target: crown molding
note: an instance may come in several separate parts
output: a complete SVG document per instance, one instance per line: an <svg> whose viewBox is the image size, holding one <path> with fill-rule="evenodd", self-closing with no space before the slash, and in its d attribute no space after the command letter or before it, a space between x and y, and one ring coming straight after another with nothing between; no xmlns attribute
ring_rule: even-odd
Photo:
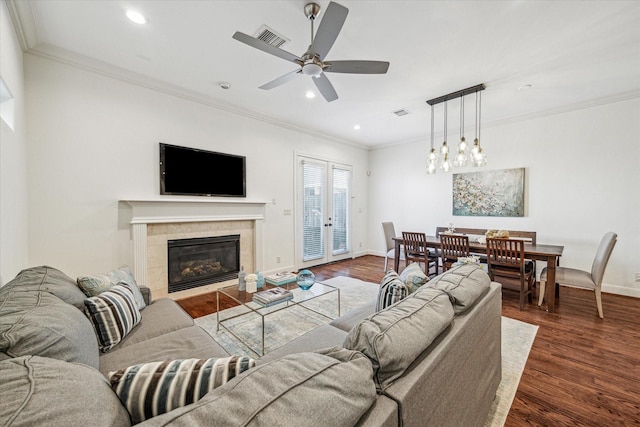
<svg viewBox="0 0 640 427"><path fill-rule="evenodd" d="M27 53L91 72L145 88L221 110L230 113L242 116L317 138L321 138L330 142L346 145L361 149L368 150L369 146L296 126L290 123L274 119L262 114L230 104L224 104L212 97L200 94L185 88L154 79L144 75L117 67L102 61L97 60L45 43L40 43L28 49Z"/></svg>
<svg viewBox="0 0 640 427"><path fill-rule="evenodd" d="M39 35L37 29L37 19L33 9L32 1L28 0L4 0L6 5L17 36L23 52L27 52L39 43Z"/></svg>
<svg viewBox="0 0 640 427"><path fill-rule="evenodd" d="M482 124L483 129L504 126L545 117L553 116L576 111L638 98L640 98L640 88L612 95L570 104L563 106L531 113L496 120L488 122ZM395 146L420 142L429 140L426 133L424 137L414 138L412 139L397 141L370 147L370 151L386 149ZM435 133L435 137L442 136L443 132Z"/></svg>

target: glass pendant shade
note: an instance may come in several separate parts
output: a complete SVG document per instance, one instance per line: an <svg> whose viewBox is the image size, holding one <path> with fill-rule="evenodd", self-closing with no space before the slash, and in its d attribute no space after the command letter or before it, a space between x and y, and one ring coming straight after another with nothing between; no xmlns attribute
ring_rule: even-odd
<svg viewBox="0 0 640 427"><path fill-rule="evenodd" d="M439 156L435 148L432 148L429 155L428 160L433 162L437 161Z"/></svg>
<svg viewBox="0 0 640 427"><path fill-rule="evenodd" d="M466 153L467 149L468 149L468 145L465 138L463 136L458 144L458 149L459 153L461 151Z"/></svg>
<svg viewBox="0 0 640 427"><path fill-rule="evenodd" d="M428 163L428 171L426 171L430 174L432 174L436 173L437 169L437 165L435 160L433 161L430 160Z"/></svg>
<svg viewBox="0 0 640 427"><path fill-rule="evenodd" d="M452 163L449 158L449 154L445 154L442 164L441 163L441 168L443 172L450 172L452 168Z"/></svg>
<svg viewBox="0 0 640 427"><path fill-rule="evenodd" d="M446 140L442 144L441 148L440 150L442 154L448 154L449 152L449 148Z"/></svg>
<svg viewBox="0 0 640 427"><path fill-rule="evenodd" d="M454 166L459 167L465 166L467 162L467 156L465 152L459 149L457 154L454 160Z"/></svg>

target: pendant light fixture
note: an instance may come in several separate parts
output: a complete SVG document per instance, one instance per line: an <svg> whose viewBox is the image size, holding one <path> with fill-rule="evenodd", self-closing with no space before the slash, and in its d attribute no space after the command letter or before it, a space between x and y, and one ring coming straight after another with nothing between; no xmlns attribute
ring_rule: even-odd
<svg viewBox="0 0 640 427"><path fill-rule="evenodd" d="M431 136L430 140L431 144L431 150L429 154L427 164L428 168L427 170L430 175L436 173L438 156L437 152L434 147L434 107L435 106L431 105Z"/></svg>
<svg viewBox="0 0 640 427"><path fill-rule="evenodd" d="M466 165L467 161L467 144L466 140L464 136L464 97L461 93L460 98L460 140L458 144L457 151L454 161L454 165L457 167L462 167Z"/></svg>
<svg viewBox="0 0 640 427"><path fill-rule="evenodd" d="M487 162L485 153L480 144L481 100L479 93L487 87L483 84L474 86L426 101L431 107L431 150L428 159L428 173L433 174L437 171L438 154L434 146L434 106L440 103L444 103L444 140L440 148L441 159L440 168L443 172L450 172L454 166L459 167L463 167L467 165L469 158L473 166L485 166ZM450 150L447 141L447 101L460 97L460 138L453 159L449 158ZM474 143L470 153L468 154L469 149L468 144L464 136L464 130L465 106L464 97L474 92L476 96L475 135Z"/></svg>
<svg viewBox="0 0 640 427"><path fill-rule="evenodd" d="M480 144L480 135L481 113L481 95L476 91L476 114L475 133L475 137L473 147L471 151L471 155L472 165L475 167L485 166L487 162L486 155L483 149Z"/></svg>
<svg viewBox="0 0 640 427"><path fill-rule="evenodd" d="M447 142L447 124L448 120L447 113L447 102L445 99L444 106L444 141L441 148L441 152L443 156L442 162L440 167L443 172L449 172L452 168L452 163L449 157L449 148Z"/></svg>

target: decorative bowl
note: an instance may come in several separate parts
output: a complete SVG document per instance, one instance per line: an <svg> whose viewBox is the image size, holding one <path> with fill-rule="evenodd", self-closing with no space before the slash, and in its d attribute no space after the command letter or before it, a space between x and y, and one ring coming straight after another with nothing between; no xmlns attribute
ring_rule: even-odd
<svg viewBox="0 0 640 427"><path fill-rule="evenodd" d="M315 275L311 271L304 269L306 270L301 270L298 274L296 278L297 285L303 290L307 290L312 287L315 282Z"/></svg>

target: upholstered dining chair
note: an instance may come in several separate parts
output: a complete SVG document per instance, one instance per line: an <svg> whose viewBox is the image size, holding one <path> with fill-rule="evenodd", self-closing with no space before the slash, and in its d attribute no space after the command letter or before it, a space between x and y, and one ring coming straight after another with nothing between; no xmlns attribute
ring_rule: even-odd
<svg viewBox="0 0 640 427"><path fill-rule="evenodd" d="M500 282L504 285L514 282L519 282L519 307L522 311L524 307L524 298L528 296L528 302L532 302L533 287L535 283L535 270L533 262L525 260L524 249L524 241L518 239L486 238L488 272L492 281ZM495 277L500 277L507 279L507 283L500 280Z"/></svg>
<svg viewBox="0 0 640 427"><path fill-rule="evenodd" d="M451 266L454 263L461 257L470 257L469 242L469 237L465 235L454 235L440 234L441 250L441 256L443 272L448 270Z"/></svg>
<svg viewBox="0 0 640 427"><path fill-rule="evenodd" d="M387 271L388 263L388 259L395 259L395 244L392 238L396 237L395 228L393 222L382 222L382 224L386 245L386 249L384 269L385 273ZM404 248L402 244L400 247L400 260L404 260Z"/></svg>
<svg viewBox="0 0 640 427"><path fill-rule="evenodd" d="M437 254L429 251L426 245L426 234L419 232L402 232L404 247L405 258L407 266L411 262L424 263L425 265L424 271L428 276L429 274L431 264L433 264L435 268L435 274L438 275L439 271L439 258Z"/></svg>
<svg viewBox="0 0 640 427"><path fill-rule="evenodd" d="M556 267L555 278L556 285L565 285L593 290L595 292L595 296L598 314L600 318L604 318L603 313L601 295L601 287L604 274L607 265L611 254L617 241L617 234L613 232L608 232L602 238L593 261L591 270L590 272L572 268L562 267ZM546 286L547 276L547 269L546 267L541 271L538 305L542 305Z"/></svg>

